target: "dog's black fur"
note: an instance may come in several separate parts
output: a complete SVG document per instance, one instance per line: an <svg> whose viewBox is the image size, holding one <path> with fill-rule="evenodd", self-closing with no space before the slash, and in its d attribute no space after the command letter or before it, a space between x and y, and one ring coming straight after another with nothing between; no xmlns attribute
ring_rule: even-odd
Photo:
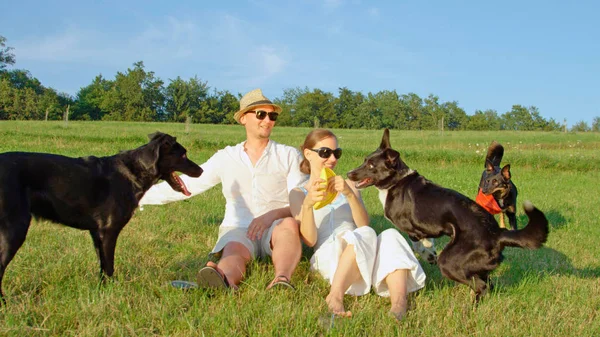
<svg viewBox="0 0 600 337"><path fill-rule="evenodd" d="M486 156L485 169L482 174L479 187L484 195L492 195L502 211L500 214L500 227L505 229L504 214L508 217L510 226L513 231L517 229L516 213L517 189L511 179L510 164L506 165L500 169L500 165L504 152L504 147L494 140L490 145Z"/></svg>
<svg viewBox="0 0 600 337"><path fill-rule="evenodd" d="M185 148L170 135L157 132L150 136L149 143L138 148L107 157L91 157L72 158L59 155L43 153L11 152L0 154L0 296L4 299L1 288L3 276L7 266L23 243L29 228L32 215L72 227L90 232L100 264L101 277L114 275L114 254L118 235L131 218L140 200L147 190L160 179L167 181L173 189L189 196L187 189L175 172L180 172L195 177L202 175L202 168L187 158Z"/></svg>
<svg viewBox="0 0 600 337"><path fill-rule="evenodd" d="M529 224L523 230L513 231L500 228L493 216L469 198L453 190L436 185L409 168L401 159L399 153L390 147L389 132L386 128L379 149L368 155L362 165L348 173L348 178L356 182L357 188L363 188L373 185L380 190L380 199L384 206L384 214L398 229L408 234L411 239L415 241L425 238L433 238L448 235L451 239L438 257L438 264L443 275L457 282L470 286L475 292L477 302L487 291L490 284L489 274L503 261L502 250L508 246L533 249L538 248L546 241L549 229L547 220L544 214L529 202L524 203L525 211L530 219Z"/></svg>

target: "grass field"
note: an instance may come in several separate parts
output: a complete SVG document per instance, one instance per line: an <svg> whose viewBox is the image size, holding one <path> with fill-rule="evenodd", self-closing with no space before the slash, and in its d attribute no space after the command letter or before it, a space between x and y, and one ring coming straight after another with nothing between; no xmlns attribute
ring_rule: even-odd
<svg viewBox="0 0 600 337"><path fill-rule="evenodd" d="M89 233L34 219L25 243L7 269L3 286L8 305L0 310L0 336L418 336L600 336L600 233L598 206L600 191L600 134L520 132L403 132L393 130L390 141L409 166L433 181L474 198L482 170L487 146L494 138L505 146L504 163L510 163L513 179L519 190L519 204L529 199L548 216L551 228L547 245L536 251L505 248L505 262L491 275L496 287L476 308L467 287L442 278L438 268L422 261L427 277L426 287L411 297L412 311L399 323L387 316L389 301L372 293L361 297L346 297L344 305L355 314L351 319L330 320L324 300L329 285L308 269L308 249L292 279L297 292L268 292L263 289L274 275L270 261L254 261L238 293L203 290L181 291L168 285L174 279L195 280L196 271L204 264L217 236L224 209L224 202L219 186L187 201L161 206L146 206L143 212L138 210L119 238L116 254L114 279L100 287L96 257ZM149 133L159 130L174 135L186 147L192 160L202 163L221 147L238 143L245 138L242 126L192 125L187 133L183 124L88 122L4 122L0 124L0 152L13 151L49 152L71 156L110 155L145 144ZM382 135L380 130L335 130L345 153L335 170L341 174L359 165L364 157L378 146ZM378 232L390 226L383 214L375 189L371 188L362 193L374 227ZM273 140L298 147L310 129L275 127ZM517 214L519 226L524 226L527 218L520 207ZM436 241L438 252L442 250L447 238Z"/></svg>

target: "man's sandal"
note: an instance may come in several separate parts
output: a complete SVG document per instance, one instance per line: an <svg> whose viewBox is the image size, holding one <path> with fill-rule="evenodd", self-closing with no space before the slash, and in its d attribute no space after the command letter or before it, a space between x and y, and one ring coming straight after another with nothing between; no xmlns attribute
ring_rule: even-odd
<svg viewBox="0 0 600 337"><path fill-rule="evenodd" d="M289 279L285 276L281 275L279 275L267 286L267 290L272 289L288 289L295 290L295 287L291 284Z"/></svg>
<svg viewBox="0 0 600 337"><path fill-rule="evenodd" d="M230 288L229 282L225 276L220 270L215 267L208 265L199 270L197 278L197 282L200 287L206 288L225 289Z"/></svg>

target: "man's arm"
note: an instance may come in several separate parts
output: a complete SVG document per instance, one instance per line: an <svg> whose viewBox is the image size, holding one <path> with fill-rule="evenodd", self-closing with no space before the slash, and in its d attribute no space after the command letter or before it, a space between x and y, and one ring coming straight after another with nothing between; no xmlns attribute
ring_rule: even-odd
<svg viewBox="0 0 600 337"><path fill-rule="evenodd" d="M224 166L220 165L219 156L219 151L211 157L211 158L201 165L203 172L201 176L196 178L185 175L181 175L180 177L186 186L191 195L187 196L180 192L173 190L169 184L164 181L154 185L147 191L139 202L139 206L148 205L159 205L187 199L196 195L200 194L221 182L220 172Z"/></svg>
<svg viewBox="0 0 600 337"><path fill-rule="evenodd" d="M260 239L262 236L272 225L277 220L292 216L289 204L287 206L269 211L262 215L252 220L248 228L247 237L251 239ZM288 153L287 163L288 167L287 186L288 193L294 188L298 186L308 178L307 175L301 172L299 166L302 158L300 152L292 147Z"/></svg>
<svg viewBox="0 0 600 337"><path fill-rule="evenodd" d="M247 236L250 240L260 239L265 232L272 226L275 221L291 216L290 206L280 208L271 210L252 220L252 221L248 227Z"/></svg>

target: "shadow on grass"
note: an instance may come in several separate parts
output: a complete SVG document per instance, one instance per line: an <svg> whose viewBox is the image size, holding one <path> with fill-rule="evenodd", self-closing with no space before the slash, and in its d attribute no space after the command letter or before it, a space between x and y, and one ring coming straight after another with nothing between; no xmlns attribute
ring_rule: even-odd
<svg viewBox="0 0 600 337"><path fill-rule="evenodd" d="M549 223L550 231L556 230L561 228L565 226L568 221L559 211L555 210L551 210L547 211L543 211ZM529 219L526 214L522 214L517 217L518 230L527 226Z"/></svg>
<svg viewBox="0 0 600 337"><path fill-rule="evenodd" d="M600 277L600 268L596 267L587 267L580 269L574 266L570 258L563 253L552 248L542 247L534 251L522 250L506 256L504 263L510 266L500 279L504 285L510 285L519 283L520 279L527 274L536 273L541 280L545 277L554 275L573 276L584 279L595 279ZM509 250L517 250L514 247Z"/></svg>
<svg viewBox="0 0 600 337"><path fill-rule="evenodd" d="M515 248L506 248L504 252L505 259L502 265L504 270L501 274L492 272L491 277L494 283L498 286L495 291L503 292L519 284L528 275L534 273L538 275L540 280L547 275L572 275L582 278L600 278L600 268L590 268L578 269L574 267L569 257L562 253L552 248L543 247L534 251ZM167 268L174 274L176 279L191 280L195 281L196 272L210 260L217 262L218 257L213 257L204 252L197 252L177 261L173 261ZM426 285L422 292L435 292L448 287L454 288L459 284L443 277L437 265L432 265L419 257L422 268L427 276ZM293 278L299 282L298 278L308 282L314 281L309 269L310 265L309 261L314 250L304 245L300 265ZM269 257L252 261L247 270L246 279L251 278L253 273L260 275L271 273L272 263ZM371 225L378 234L389 228L395 228L386 218L380 215L371 216ZM554 230L563 226L568 222L559 212L549 210L546 214ZM449 241L448 237L436 238L436 250L440 253ZM524 215L519 218L521 224L528 218ZM406 240L410 240L406 234L402 233Z"/></svg>
<svg viewBox="0 0 600 337"><path fill-rule="evenodd" d="M501 266L506 268L505 272L500 275L491 272L491 278L499 287L495 290L500 291L518 285L528 275L537 274L539 281L549 275L567 275L587 279L600 278L600 268L592 268L588 267L579 269L574 266L568 256L554 249L545 247L535 250L531 250L516 248L505 248L503 254L505 258ZM437 265L431 265L423 259L419 259L427 277L425 292L434 291L448 287L453 287L459 284L443 277ZM567 224L567 219L558 211L553 210L545 212L552 230L559 229ZM371 226L379 233L388 228L395 228L384 216L371 216ZM440 253L448 242L449 238L444 236L435 240L436 252ZM527 215L521 215L518 223L525 224L528 220ZM406 234L402 233L405 238L409 240Z"/></svg>

